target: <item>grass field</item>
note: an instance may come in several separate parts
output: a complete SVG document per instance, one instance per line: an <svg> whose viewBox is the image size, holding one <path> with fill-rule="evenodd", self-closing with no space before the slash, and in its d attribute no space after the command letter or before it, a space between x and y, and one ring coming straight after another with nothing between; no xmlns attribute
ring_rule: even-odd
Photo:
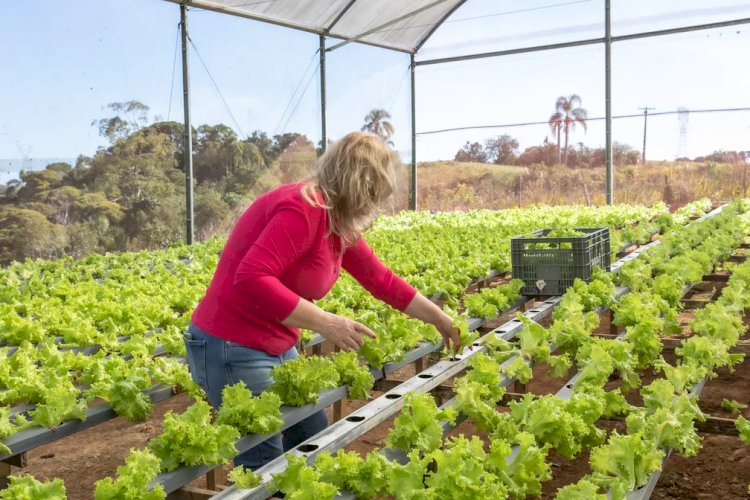
<svg viewBox="0 0 750 500"><path fill-rule="evenodd" d="M596 205L605 203L605 168L570 168L559 166L536 166L523 167L439 161L420 163L418 167L418 192L419 208L427 210L463 210L475 208L502 208L540 204L589 204ZM661 200L672 206L679 206L698 198L728 199L747 195L747 165L683 162L650 162L645 165L631 165L615 168L615 202L652 204Z"/></svg>

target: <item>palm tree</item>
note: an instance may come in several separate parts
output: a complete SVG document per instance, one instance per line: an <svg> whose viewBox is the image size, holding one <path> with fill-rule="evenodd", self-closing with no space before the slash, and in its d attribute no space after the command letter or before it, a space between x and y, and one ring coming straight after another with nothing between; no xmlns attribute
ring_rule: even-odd
<svg viewBox="0 0 750 500"><path fill-rule="evenodd" d="M548 123L553 133L557 139L557 163L561 165L561 158L560 137L563 124L563 115L560 111L556 111L550 118Z"/></svg>
<svg viewBox="0 0 750 500"><path fill-rule="evenodd" d="M395 130L393 125L391 122L391 116L385 109L373 109L366 115L364 125L360 130L373 133L379 136L390 145L394 145L390 138Z"/></svg>
<svg viewBox="0 0 750 500"><path fill-rule="evenodd" d="M573 93L570 97L561 96L557 99L555 107L556 111L549 119L549 124L552 129L557 131L558 143L558 162L560 159L560 132L562 131L565 136L565 142L564 149L565 153L563 163L567 165L568 149L568 141L570 132L575 130L576 124L580 123L586 132L587 111L580 107L581 103L581 97Z"/></svg>

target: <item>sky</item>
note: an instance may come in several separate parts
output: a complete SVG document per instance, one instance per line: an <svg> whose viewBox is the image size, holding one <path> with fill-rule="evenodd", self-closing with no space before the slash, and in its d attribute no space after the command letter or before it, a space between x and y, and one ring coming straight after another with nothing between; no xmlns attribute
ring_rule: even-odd
<svg viewBox="0 0 750 500"><path fill-rule="evenodd" d="M162 0L4 0L0 20L0 158L74 158L81 154L91 155L107 144L91 122L110 115L107 103L137 100L149 106L151 119L182 120L181 66L177 46L179 6ZM466 130L433 134L428 132L450 128L546 121L553 112L557 97L578 94L590 117L604 117L604 46L592 46L418 67L416 76L417 108L417 160L451 159L466 141L483 141L503 133L516 137L522 149L540 143L551 134L547 125ZM259 129L270 135L300 131L316 142L321 138L317 35L197 9L190 9L188 27L195 48L190 48L192 125L225 123L244 137ZM644 105L662 111L750 107L750 24L618 43L612 45L613 114L638 114ZM468 0L430 39L417 56L419 60L602 37L604 0ZM407 161L411 158L409 56L360 44L350 44L327 55L328 136L334 139L362 126L366 114L376 107L390 111L396 131L393 143ZM717 150L750 150L750 112L651 116L648 122L647 158L657 160L705 154ZM750 2L737 0L612 0L613 35L750 17ZM614 120L613 139L640 149L643 141L643 117ZM591 121L571 134L569 143L597 147L604 145L604 121Z"/></svg>

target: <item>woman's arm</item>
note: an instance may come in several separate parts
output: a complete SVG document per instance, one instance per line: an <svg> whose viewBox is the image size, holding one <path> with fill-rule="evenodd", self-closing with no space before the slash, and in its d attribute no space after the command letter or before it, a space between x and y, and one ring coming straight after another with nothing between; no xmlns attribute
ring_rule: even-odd
<svg viewBox="0 0 750 500"><path fill-rule="evenodd" d="M437 328L444 340L447 347L455 349L460 347L457 329L452 326L452 319L439 308L381 262L364 240L361 238L356 244L346 250L342 262L342 267L346 270L375 297L410 316L432 324Z"/></svg>
<svg viewBox="0 0 750 500"><path fill-rule="evenodd" d="M363 344L363 334L375 339L375 335L370 329L358 322L345 317L323 311L322 309L307 300L301 298L292 312L282 323L287 326L314 330L343 350L358 350Z"/></svg>
<svg viewBox="0 0 750 500"><path fill-rule="evenodd" d="M461 347L459 339L458 331L452 324L452 319L434 303L420 293L418 291L414 298L403 312L409 316L434 325L442 336L445 344L450 349L456 350Z"/></svg>
<svg viewBox="0 0 750 500"><path fill-rule="evenodd" d="M343 350L359 349L363 343L362 334L374 337L373 332L363 325L350 319L326 312L298 295L285 286L278 278L288 267L310 249L319 221L320 211L305 213L302 208L293 206L280 209L268 222L263 231L244 256L234 276L234 286L240 288L247 297L247 308L256 314L289 326L314 330Z"/></svg>

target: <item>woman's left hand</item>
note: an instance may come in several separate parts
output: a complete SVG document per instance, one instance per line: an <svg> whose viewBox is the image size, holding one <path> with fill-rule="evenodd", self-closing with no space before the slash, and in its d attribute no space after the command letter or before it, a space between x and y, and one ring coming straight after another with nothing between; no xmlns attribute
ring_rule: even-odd
<svg viewBox="0 0 750 500"><path fill-rule="evenodd" d="M445 346L454 351L458 350L462 347L459 338L459 330L452 325L452 318L440 310L439 318L433 323L443 338Z"/></svg>

